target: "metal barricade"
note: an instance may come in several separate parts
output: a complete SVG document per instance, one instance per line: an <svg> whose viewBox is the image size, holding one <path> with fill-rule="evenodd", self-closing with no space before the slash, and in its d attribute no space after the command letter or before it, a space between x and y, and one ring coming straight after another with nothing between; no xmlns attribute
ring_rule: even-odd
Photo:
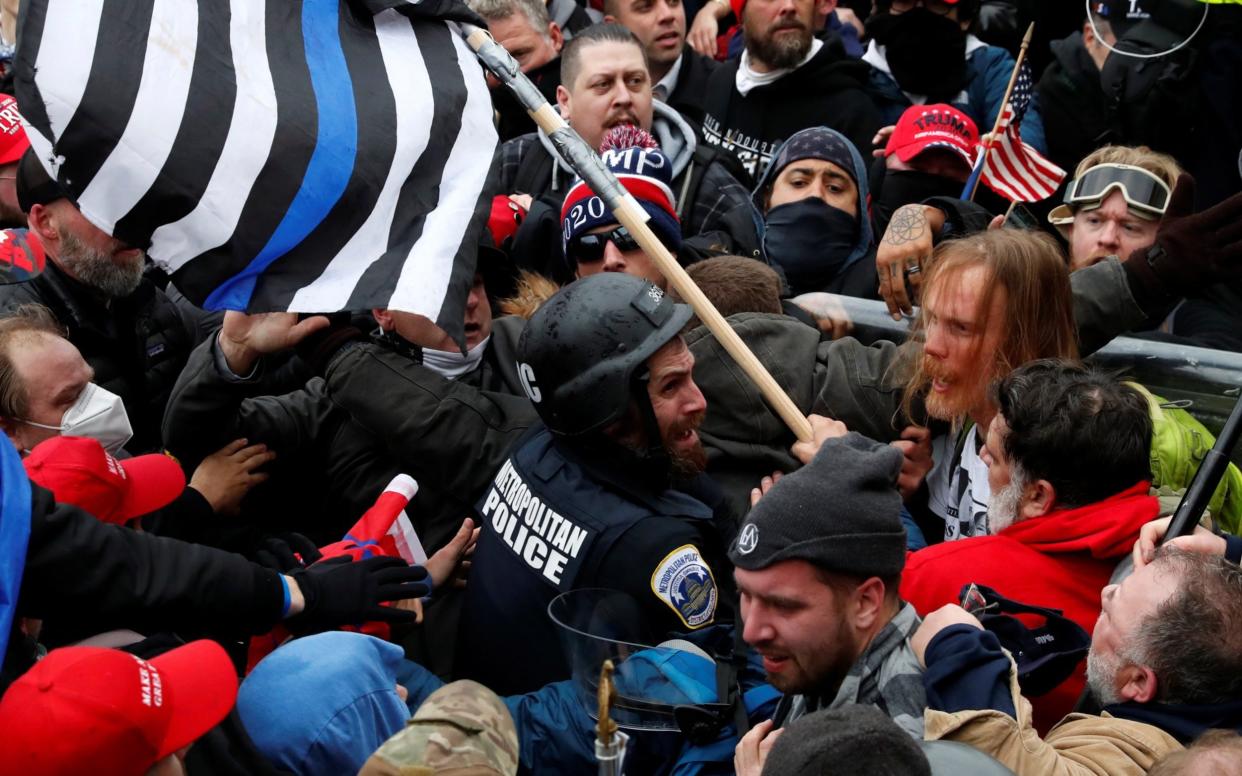
<svg viewBox="0 0 1242 776"><path fill-rule="evenodd" d="M1118 372L1148 388L1151 392L1171 402L1190 402L1184 407L1214 434L1218 433L1237 399L1242 381L1242 354L1128 337L1118 337L1087 360L1093 363ZM855 337L867 344L882 338L902 343L908 335L910 320L894 321L882 302L848 297L836 297L853 321ZM1232 460L1242 466L1242 445L1233 452Z"/></svg>

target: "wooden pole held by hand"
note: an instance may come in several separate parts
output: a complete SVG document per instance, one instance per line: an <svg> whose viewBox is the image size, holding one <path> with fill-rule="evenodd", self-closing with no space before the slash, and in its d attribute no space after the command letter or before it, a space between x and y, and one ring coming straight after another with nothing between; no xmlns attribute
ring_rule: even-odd
<svg viewBox="0 0 1242 776"><path fill-rule="evenodd" d="M810 441L814 438L809 421L684 270L647 224L649 216L603 164L597 155L553 109L542 95L519 70L517 64L485 30L462 24L467 41L485 67L512 91L527 109L528 113L572 167L611 208L619 223L625 227L667 280L758 388L768 403L800 441Z"/></svg>

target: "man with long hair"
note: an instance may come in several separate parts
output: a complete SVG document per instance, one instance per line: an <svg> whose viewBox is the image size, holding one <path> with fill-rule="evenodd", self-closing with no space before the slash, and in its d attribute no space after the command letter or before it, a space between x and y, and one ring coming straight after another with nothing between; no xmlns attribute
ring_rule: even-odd
<svg viewBox="0 0 1242 776"><path fill-rule="evenodd" d="M825 371L812 412L840 421L812 417L817 440L794 445L793 453L804 462L810 460L822 439L843 433L843 426L880 440L891 441L910 425L930 427L933 465L927 476L926 510L912 509L924 532L950 539L985 533L988 496L987 466L980 457L983 434L997 411L986 390L989 384L1022 364L1040 358L1077 359L1078 349L1068 271L1054 241L1044 234L1000 228L941 244L926 274L923 303L908 341L900 346L883 341L866 348L850 337L828 344L820 355Z"/></svg>

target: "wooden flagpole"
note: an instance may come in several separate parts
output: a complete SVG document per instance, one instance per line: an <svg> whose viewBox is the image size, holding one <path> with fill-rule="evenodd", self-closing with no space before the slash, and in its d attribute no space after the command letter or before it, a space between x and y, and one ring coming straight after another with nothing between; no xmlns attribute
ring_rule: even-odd
<svg viewBox="0 0 1242 776"><path fill-rule="evenodd" d="M996 139L1004 113L1004 109L1008 105L1020 71L1031 41L1035 24L1031 22L1025 34L1010 78L995 122L984 148L984 157L978 178L969 196L969 200L973 201L984 173L986 172L990 153L995 143Z"/></svg>
<svg viewBox="0 0 1242 776"><path fill-rule="evenodd" d="M559 115L520 70L515 60L483 29L463 24L464 37L484 66L513 92L561 154L597 195L602 198L648 256L653 259L664 276L756 386L769 404L800 441L810 441L814 438L809 421L684 270L647 224L649 216L632 196L603 164L596 154Z"/></svg>

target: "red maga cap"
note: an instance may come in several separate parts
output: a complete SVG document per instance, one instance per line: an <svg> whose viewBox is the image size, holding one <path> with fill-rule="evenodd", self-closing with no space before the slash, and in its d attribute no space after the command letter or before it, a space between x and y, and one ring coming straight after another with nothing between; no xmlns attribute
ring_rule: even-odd
<svg viewBox="0 0 1242 776"><path fill-rule="evenodd" d="M21 123L22 117L18 110L16 101L9 95L0 95L0 165L16 163L30 146L26 133Z"/></svg>
<svg viewBox="0 0 1242 776"><path fill-rule="evenodd" d="M90 647L69 647L55 650L12 684L0 701L0 760L6 772L50 776L90 773L94 776L140 776L157 762L192 743L225 718L235 703L238 685L235 670L225 650L214 642L200 639L147 661L118 650Z"/></svg>
<svg viewBox="0 0 1242 776"><path fill-rule="evenodd" d="M908 162L925 151L934 148L945 148L962 156L968 166L973 167L976 152L979 142L979 132L973 120L963 112L948 104L932 104L911 107L905 110L899 119L885 149L885 156L895 154L903 162Z"/></svg>
<svg viewBox="0 0 1242 776"><path fill-rule="evenodd" d="M162 508L180 496L185 487L185 476L179 464L168 455L152 454L119 460L108 454L97 440L82 437L58 436L40 442L23 462L30 480L52 492L58 502L75 505L105 522L120 524Z"/></svg>

